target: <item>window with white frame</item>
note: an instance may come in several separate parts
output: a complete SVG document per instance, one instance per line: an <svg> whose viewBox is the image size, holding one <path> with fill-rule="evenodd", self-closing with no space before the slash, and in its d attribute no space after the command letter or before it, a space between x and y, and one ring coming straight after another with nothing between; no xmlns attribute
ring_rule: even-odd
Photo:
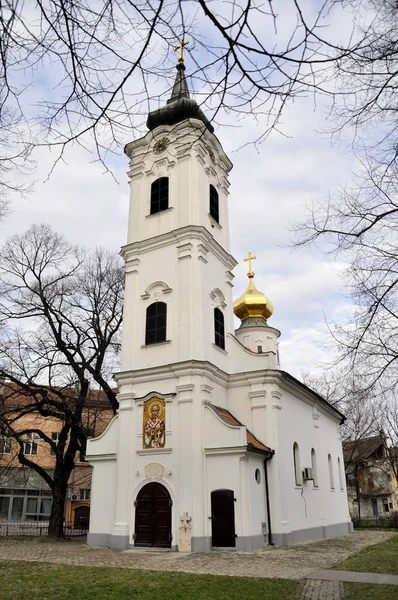
<svg viewBox="0 0 398 600"><path fill-rule="evenodd" d="M51 433L51 438L52 440L55 444L57 446L59 441L59 437L60 433L58 432L55 432ZM51 446L50 450L50 454L51 456L55 456L56 454L56 449L55 449Z"/></svg>
<svg viewBox="0 0 398 600"><path fill-rule="evenodd" d="M80 500L90 500L91 489L80 489Z"/></svg>
<svg viewBox="0 0 398 600"><path fill-rule="evenodd" d="M330 454L328 454L328 463L329 471L330 485L330 489L333 490L335 489L334 481L333 468L332 459Z"/></svg>
<svg viewBox="0 0 398 600"><path fill-rule="evenodd" d="M24 446L24 454L27 455L37 455L38 453L38 445L39 435L35 432L29 432L25 435Z"/></svg>
<svg viewBox="0 0 398 600"><path fill-rule="evenodd" d="M295 442L293 446L294 469L295 479L295 483L298 487L302 485L302 477L300 463L299 447L297 443Z"/></svg>
<svg viewBox="0 0 398 600"><path fill-rule="evenodd" d="M339 478L340 490L344 490L343 476L342 471L341 461L339 457L338 458L337 460L338 464L338 470Z"/></svg>
<svg viewBox="0 0 398 600"><path fill-rule="evenodd" d="M4 432L5 433L0 433L0 455L5 454L10 454L12 449L12 439L10 435Z"/></svg>
<svg viewBox="0 0 398 600"><path fill-rule="evenodd" d="M313 479L313 487L318 487L317 465L316 458L316 454L314 448L312 448L311 453L311 463Z"/></svg>

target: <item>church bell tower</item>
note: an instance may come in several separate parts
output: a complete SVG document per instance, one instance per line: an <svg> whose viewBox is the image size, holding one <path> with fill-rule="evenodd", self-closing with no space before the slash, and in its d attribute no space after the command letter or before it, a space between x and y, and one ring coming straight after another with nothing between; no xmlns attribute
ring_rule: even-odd
<svg viewBox="0 0 398 600"><path fill-rule="evenodd" d="M121 370L125 372L195 359L208 360L222 369L227 369L227 333L233 331L232 292L232 270L237 263L230 254L228 219L228 174L232 166L214 132L213 127L189 92L185 74L182 42L175 81L170 97L165 105L150 113L147 120L148 133L143 137L126 145L125 152L129 158L130 202L127 243L121 251L126 265L126 281ZM208 325L214 322L215 332Z"/></svg>

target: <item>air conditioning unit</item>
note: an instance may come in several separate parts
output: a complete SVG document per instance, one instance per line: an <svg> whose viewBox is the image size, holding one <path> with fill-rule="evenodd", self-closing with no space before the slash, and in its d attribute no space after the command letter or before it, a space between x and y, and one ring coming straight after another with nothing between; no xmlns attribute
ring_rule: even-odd
<svg viewBox="0 0 398 600"><path fill-rule="evenodd" d="M312 480L314 479L313 475L313 471L312 468L304 468L303 471L303 479L306 481Z"/></svg>
<svg viewBox="0 0 398 600"><path fill-rule="evenodd" d="M80 494L74 493L72 493L71 496L71 500L74 501L79 501L80 499Z"/></svg>

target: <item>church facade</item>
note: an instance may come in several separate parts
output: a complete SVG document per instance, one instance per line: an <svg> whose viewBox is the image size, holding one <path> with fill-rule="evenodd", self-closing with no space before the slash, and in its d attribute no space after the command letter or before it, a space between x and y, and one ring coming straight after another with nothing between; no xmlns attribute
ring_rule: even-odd
<svg viewBox="0 0 398 600"><path fill-rule="evenodd" d="M126 281L121 370L115 377L119 387L119 411L102 435L88 441L87 458L93 467L89 544L123 549L153 547L185 551L204 551L219 547L252 550L267 544L291 544L301 540L320 538L352 531L348 508L339 426L343 416L314 392L280 368L278 344L279 331L267 323L274 309L266 296L255 288L252 255L247 256L249 282L246 291L233 303L232 272L237 263L230 253L228 221L228 174L232 167L211 125L189 93L181 59L172 95L165 106L149 114L147 135L127 145L125 151L130 160L131 194L127 244L121 249L126 268ZM234 331L234 312L241 321L240 327Z"/></svg>

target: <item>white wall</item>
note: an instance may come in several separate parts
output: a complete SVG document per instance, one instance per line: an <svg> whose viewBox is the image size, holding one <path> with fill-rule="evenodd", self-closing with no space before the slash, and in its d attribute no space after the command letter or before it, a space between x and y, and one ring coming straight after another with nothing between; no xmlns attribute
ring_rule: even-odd
<svg viewBox="0 0 398 600"><path fill-rule="evenodd" d="M281 493L283 498L283 516L284 528L292 531L335 524L349 521L347 497L344 478L342 491L340 487L337 466L337 456L342 460L342 449L338 429L338 421L321 409L294 398L291 393L284 391L281 401L282 408L281 412L278 451L280 466ZM311 467L311 449L315 448L317 464L318 488L315 488L312 481L303 482L301 486L295 483L293 452L293 445L296 441L299 447L301 471L306 467ZM331 491L329 478L328 457L329 452L331 454L333 466L335 489ZM278 460L278 456L273 457Z"/></svg>

